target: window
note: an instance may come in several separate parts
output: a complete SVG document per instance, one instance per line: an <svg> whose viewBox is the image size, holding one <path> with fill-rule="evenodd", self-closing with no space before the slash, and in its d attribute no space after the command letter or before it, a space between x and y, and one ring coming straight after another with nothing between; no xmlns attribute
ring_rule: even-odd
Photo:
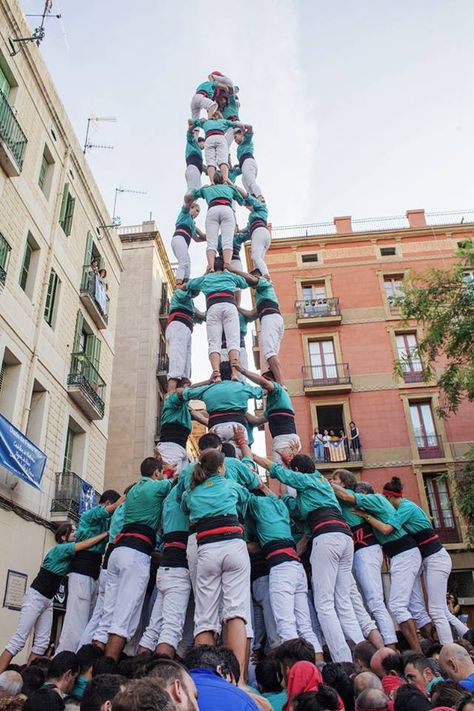
<svg viewBox="0 0 474 711"><path fill-rule="evenodd" d="M2 234L0 232L0 285L5 283L7 268L8 261L11 250L11 246L10 245Z"/></svg>
<svg viewBox="0 0 474 711"><path fill-rule="evenodd" d="M316 381L337 382L337 373L336 360L333 339L327 340L315 341L309 342L309 351L312 375L312 379Z"/></svg>
<svg viewBox="0 0 474 711"><path fill-rule="evenodd" d="M303 298L306 300L319 299L326 299L326 287L324 282L318 282L311 284L303 284L302 287Z"/></svg>
<svg viewBox="0 0 474 711"><path fill-rule="evenodd" d="M459 541L459 535L458 533L451 501L451 497L446 474L443 473L438 475L425 478L425 488L428 501L430 515L432 520L433 527L438 533L443 543L455 542Z"/></svg>
<svg viewBox="0 0 474 711"><path fill-rule="evenodd" d="M398 307L394 299L403 298L403 275L393 275L391 276L384 276L384 288L387 301L391 309L397 309Z"/></svg>
<svg viewBox="0 0 474 711"><path fill-rule="evenodd" d="M9 420L13 420L19 387L21 371L21 363L9 349L5 348L0 367L0 413Z"/></svg>
<svg viewBox="0 0 474 711"><path fill-rule="evenodd" d="M20 273L19 284L21 288L31 299L33 295L34 285L39 258L39 246L34 239L30 232L28 234Z"/></svg>
<svg viewBox="0 0 474 711"><path fill-rule="evenodd" d="M69 425L68 427L66 435L66 440L64 453L63 464L63 471L66 472L72 471L73 454L74 446L74 441L76 434L74 430Z"/></svg>
<svg viewBox="0 0 474 711"><path fill-rule="evenodd" d="M310 254L302 254L301 259L302 263L311 263L318 262L318 254L314 253Z"/></svg>
<svg viewBox="0 0 474 711"><path fill-rule="evenodd" d="M12 87L4 71L0 65L0 90L7 99L8 97Z"/></svg>
<svg viewBox="0 0 474 711"><path fill-rule="evenodd" d="M26 433L27 437L38 446L42 447L43 441L43 435L45 427L45 418L47 406L48 393L43 385L36 379L34 381L30 404Z"/></svg>
<svg viewBox="0 0 474 711"><path fill-rule="evenodd" d="M86 434L83 428L75 419L69 416L64 447L63 466L62 472L73 472L81 477L84 467L84 463L86 458Z"/></svg>
<svg viewBox="0 0 474 711"><path fill-rule="evenodd" d="M47 145L45 145L43 152L38 180L38 185L46 197L49 197L51 187L53 170L54 160L50 151Z"/></svg>
<svg viewBox="0 0 474 711"><path fill-rule="evenodd" d="M72 223L75 203L75 199L70 192L69 187L69 183L66 183L64 187L59 222L65 234L69 236L72 230Z"/></svg>
<svg viewBox="0 0 474 711"><path fill-rule="evenodd" d="M380 256L395 256L396 254L396 247L394 246L390 246L388 247L384 247L380 248Z"/></svg>
<svg viewBox="0 0 474 711"><path fill-rule="evenodd" d="M73 353L76 354L86 356L90 363L97 372L94 375L98 377L100 363L101 342L91 331L91 330L84 318L82 312L78 311L76 322L76 326L74 340Z"/></svg>
<svg viewBox="0 0 474 711"><path fill-rule="evenodd" d="M421 361L418 352L418 347L416 334L412 333L396 334L396 341L398 356L398 360L406 382L416 382L422 380L422 376L423 370Z"/></svg>
<svg viewBox="0 0 474 711"><path fill-rule="evenodd" d="M49 326L53 326L53 321L55 320L57 303L57 297L59 293L60 280L54 269L51 269L49 280L44 312L44 317Z"/></svg>
<svg viewBox="0 0 474 711"><path fill-rule="evenodd" d="M431 402L426 402L410 402L409 408L412 425L419 454L421 458L428 458L442 455L440 439L436 432L432 410Z"/></svg>

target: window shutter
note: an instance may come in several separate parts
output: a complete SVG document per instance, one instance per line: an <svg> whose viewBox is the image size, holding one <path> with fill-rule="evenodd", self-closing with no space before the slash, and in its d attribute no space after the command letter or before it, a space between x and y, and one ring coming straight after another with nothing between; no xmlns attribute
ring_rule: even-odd
<svg viewBox="0 0 474 711"><path fill-rule="evenodd" d="M73 346L73 353L77 353L80 348L80 342L83 326L84 318L82 312L79 310L77 313L75 330Z"/></svg>
<svg viewBox="0 0 474 711"><path fill-rule="evenodd" d="M85 266L89 266L92 260L93 239L93 235L89 230L87 233L86 243L85 258L84 264Z"/></svg>
<svg viewBox="0 0 474 711"><path fill-rule="evenodd" d="M47 323L51 325L56 294L58 281L58 277L54 270L52 269L50 274L44 312L44 317Z"/></svg>
<svg viewBox="0 0 474 711"><path fill-rule="evenodd" d="M69 191L69 183L65 183L63 191L63 195L62 200L60 212L59 221L64 230L64 222L65 218L68 199Z"/></svg>
<svg viewBox="0 0 474 711"><path fill-rule="evenodd" d="M64 230L67 236L71 235L72 227L72 221L74 212L75 202L75 198L69 194L67 201L66 212L64 222Z"/></svg>

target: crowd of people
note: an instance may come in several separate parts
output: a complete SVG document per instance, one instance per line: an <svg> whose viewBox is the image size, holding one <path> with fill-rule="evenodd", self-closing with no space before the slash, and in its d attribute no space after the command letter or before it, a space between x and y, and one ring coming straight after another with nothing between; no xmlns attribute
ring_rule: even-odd
<svg viewBox="0 0 474 711"><path fill-rule="evenodd" d="M55 532L56 545L48 552L24 598L17 628L0 657L0 709L98 709L274 710L278 711L391 709L406 711L442 707L474 711L473 633L447 606L447 587L452 562L422 508L405 497L401 480L393 476L379 493L345 469L337 469L330 480L317 471L312 457L302 453L292 402L283 382L278 352L285 327L264 258L269 242L266 205L258 185L251 126L238 121L238 91L230 79L214 71L193 96L186 151L188 188L172 242L179 262L177 286L171 298L167 332L169 355L168 391L161 414L159 442L123 494L109 488L95 506L82 513L77 528L65 522ZM206 321L211 378L191 384L191 342L194 323ZM50 645L54 598L64 576L68 576L67 607L55 656L44 656ZM263 375L248 370L244 340L248 322L257 319L264 362ZM191 278L188 248L192 237L207 241L207 272ZM267 425L273 447L270 459L252 451L254 426ZM194 418L209 429L199 440L199 457L190 463L186 448ZM316 460L326 461L331 434L316 432L313 442ZM247 230L237 231L232 203L234 199L250 208ZM244 273L238 249L249 238L256 269ZM208 202L205 235L194 226L201 196ZM240 307L240 289L254 288L255 311ZM13 661L34 633L27 664L19 667ZM361 444L357 426L351 421L349 448L360 453ZM382 580L384 559L389 563L390 591L387 600ZM210 185L201 187L203 142ZM265 400L261 416L249 412L249 400ZM206 313L196 310L193 300L201 291L206 297ZM229 146L237 142L238 170L229 162ZM204 402L205 412L192 409L194 399ZM231 182L240 171L245 190ZM204 142L193 130L205 130Z"/></svg>

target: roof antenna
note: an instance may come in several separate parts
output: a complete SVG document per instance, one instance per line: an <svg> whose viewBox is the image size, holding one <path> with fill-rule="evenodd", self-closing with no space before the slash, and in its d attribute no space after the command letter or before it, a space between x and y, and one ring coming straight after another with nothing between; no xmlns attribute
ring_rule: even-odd
<svg viewBox="0 0 474 711"><path fill-rule="evenodd" d="M31 36L25 37L13 38L9 37L8 41L10 48L10 56L14 56L19 53L23 45L30 42L35 42L38 47L45 36L45 20L49 18L60 19L62 15L58 14L51 14L52 4L53 0L45 0L44 9L42 15L25 15L28 17L41 17L41 23L33 32Z"/></svg>
<svg viewBox="0 0 474 711"><path fill-rule="evenodd" d="M141 191L123 188L122 186L115 188L115 194L113 210L112 221L120 220L121 219L116 215L117 199L119 193L126 193L142 195L146 195L148 193L145 191Z"/></svg>
<svg viewBox="0 0 474 711"><path fill-rule="evenodd" d="M114 122L117 120L115 116L100 117L92 116L87 119L87 127L83 151L84 155L89 149L113 149L114 147L110 145L96 144L89 142L89 135L91 123L96 124L99 122Z"/></svg>

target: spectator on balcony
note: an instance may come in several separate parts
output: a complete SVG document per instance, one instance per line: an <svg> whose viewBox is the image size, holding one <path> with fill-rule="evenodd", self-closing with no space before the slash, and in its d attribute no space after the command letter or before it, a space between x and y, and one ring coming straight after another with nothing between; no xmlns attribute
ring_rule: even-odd
<svg viewBox="0 0 474 711"><path fill-rule="evenodd" d="M359 431L355 423L352 420L349 424L350 430L350 445L353 455L354 460L360 460L361 446Z"/></svg>
<svg viewBox="0 0 474 711"><path fill-rule="evenodd" d="M106 540L104 539L91 548L76 552L71 563L68 581L68 594L66 612L57 651L69 651L76 652L80 644L81 637L92 615L98 589L98 579L100 575L102 559L106 546ZM124 500L117 491L111 489L105 491L100 498L98 505L82 513L79 522L76 537L78 542L85 540L102 533L108 534L111 516Z"/></svg>
<svg viewBox="0 0 474 711"><path fill-rule="evenodd" d="M343 442L344 446L345 455L346 461L349 461L350 457L349 445L347 437L343 429L339 430L339 439Z"/></svg>
<svg viewBox="0 0 474 711"><path fill-rule="evenodd" d="M329 445L331 438L328 430L324 429L322 438L323 442L324 454L324 461L328 462L329 460L330 462L330 452Z"/></svg>
<svg viewBox="0 0 474 711"><path fill-rule="evenodd" d="M101 268L98 273L98 277L100 282L103 286L106 292L107 290L108 292L107 270L105 268Z"/></svg>
<svg viewBox="0 0 474 711"><path fill-rule="evenodd" d="M99 274L99 260L95 257L93 257L91 261L90 266L88 271L90 279Z"/></svg>
<svg viewBox="0 0 474 711"><path fill-rule="evenodd" d="M27 591L23 600L17 628L13 636L0 656L0 673L6 669L14 656L20 652L26 645L30 633L34 631L34 638L29 657L29 662L44 655L49 645L53 618L53 599L59 589L63 578L69 572L71 561L76 553L94 547L107 537L106 531L81 542L75 542L76 534L75 527L71 524L61 524L55 534L56 545L50 550L44 559L38 574Z"/></svg>
<svg viewBox="0 0 474 711"><path fill-rule="evenodd" d="M324 453L324 442L323 435L320 434L318 429L314 429L313 440L313 445L315 461L318 462L322 462L325 460Z"/></svg>

